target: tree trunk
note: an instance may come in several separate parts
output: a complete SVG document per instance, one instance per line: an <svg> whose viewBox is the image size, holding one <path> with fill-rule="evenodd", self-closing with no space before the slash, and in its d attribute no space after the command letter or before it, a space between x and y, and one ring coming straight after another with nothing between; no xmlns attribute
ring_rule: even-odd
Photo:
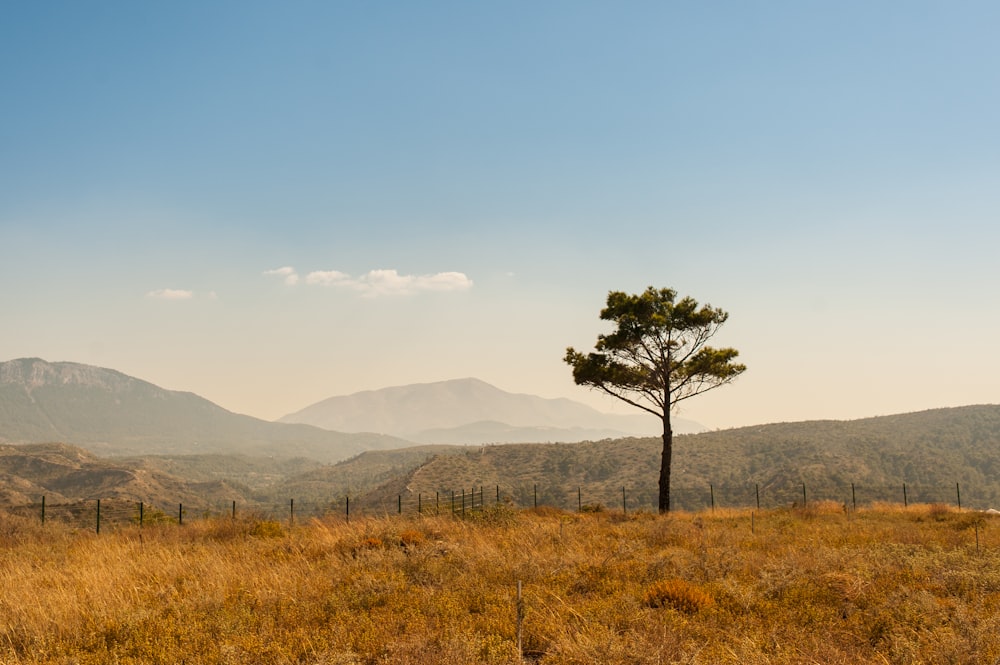
<svg viewBox="0 0 1000 665"><path fill-rule="evenodd" d="M670 508L670 482L672 450L672 429L670 419L670 413L667 409L663 416L663 432L662 439L663 443L659 481L659 513L663 514L669 512Z"/></svg>

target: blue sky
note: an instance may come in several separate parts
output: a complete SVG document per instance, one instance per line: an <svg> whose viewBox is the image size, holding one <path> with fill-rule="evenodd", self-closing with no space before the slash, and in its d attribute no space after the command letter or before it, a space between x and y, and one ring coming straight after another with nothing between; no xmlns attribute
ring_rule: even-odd
<svg viewBox="0 0 1000 665"><path fill-rule="evenodd" d="M597 317L608 291L669 286L731 313L717 343L737 347L749 368L738 383L686 403L681 415L714 427L817 418L851 418L996 400L1000 374L997 248L1000 211L1000 45L995 38L1000 6L984 2L756 2L94 3L0 4L0 359L33 356L109 366L172 389L194 391L229 409L272 419L326 397L390 385L476 376L510 391L576 398L608 411L622 408L574 384L562 357L566 346L587 349L605 328Z"/></svg>

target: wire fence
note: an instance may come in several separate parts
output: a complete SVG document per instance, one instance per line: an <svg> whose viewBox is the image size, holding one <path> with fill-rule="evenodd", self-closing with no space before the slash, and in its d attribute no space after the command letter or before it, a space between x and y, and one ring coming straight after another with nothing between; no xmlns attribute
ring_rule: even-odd
<svg viewBox="0 0 1000 665"><path fill-rule="evenodd" d="M66 503L47 503L44 496L38 502L4 508L8 513L71 525L75 528L101 532L123 527L162 524L184 524L198 519L251 517L293 524L315 518L350 520L365 517L452 515L458 517L473 515L493 506L503 505L521 509L548 507L575 512L656 512L658 508L658 489L654 487L620 488L578 486L573 491L561 486L531 484L516 486L483 486L423 493L409 491L395 495L383 494L376 498L369 494L358 500L343 495L326 501L288 499L282 502L206 501L186 506L181 502L167 505L120 499L99 499ZM923 484L873 485L838 484L814 485L803 483L792 486L771 487L759 485L710 485L679 485L671 487L671 509L693 512L726 508L768 509L802 507L819 502L835 502L853 510L878 503L909 504L941 504L963 508L983 509L996 505L997 489Z"/></svg>

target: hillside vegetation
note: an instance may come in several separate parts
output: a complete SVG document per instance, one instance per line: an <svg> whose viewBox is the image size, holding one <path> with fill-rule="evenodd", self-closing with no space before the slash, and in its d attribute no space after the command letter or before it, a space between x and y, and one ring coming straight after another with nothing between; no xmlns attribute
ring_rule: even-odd
<svg viewBox="0 0 1000 665"><path fill-rule="evenodd" d="M172 511L181 502L193 509L225 510L233 500L245 508L286 512L292 499L302 514L344 511L345 497L350 497L353 514L396 514L401 504L405 512L416 512L419 506L449 509L451 492L483 491L477 500L495 505L498 485L501 501L523 507L546 505L572 510L588 508L655 510L660 441L656 439L623 439L573 444L515 444L484 446L423 446L363 453L337 464L327 465L305 458L269 458L244 455L178 455L135 458L99 458L80 449L12 446L3 449L20 457L0 457L0 504L37 503L44 494L52 501L116 498L155 504ZM676 437L672 499L675 508L694 510L715 507L756 507L758 496L762 508L789 507L806 501L829 500L862 507L876 501L951 504L984 509L1000 505L1000 406L974 406L852 421L825 421L768 425ZM33 455L41 456L36 462L24 461ZM84 459L87 474L79 469Z"/></svg>
<svg viewBox="0 0 1000 665"><path fill-rule="evenodd" d="M236 500L247 502L252 497L249 488L218 478L183 479L139 461L131 464L102 458L80 448L63 444L30 444L21 446L0 445L0 505L19 506L37 503L44 495L50 506L99 499L110 499L167 506L183 503L195 508Z"/></svg>
<svg viewBox="0 0 1000 665"><path fill-rule="evenodd" d="M675 437L672 501L676 508L695 510L715 506L755 506L759 495L762 507L790 506L803 501L803 484L807 501L823 499L847 503L895 502L958 503L960 491L963 505L983 508L1000 507L1000 405L965 407L851 421L818 421L767 425ZM400 495L409 504L437 492L484 487L487 500L495 500L495 486L500 485L501 495L521 506L534 506L536 490L539 503L573 510L580 503L623 508L622 488L626 488L625 507L655 509L660 439L622 439L574 444L515 444L458 449L437 457L364 497L365 506L393 511Z"/></svg>
<svg viewBox="0 0 1000 665"><path fill-rule="evenodd" d="M882 506L845 513L839 504L816 504L805 510L682 512L669 515L573 514L555 510L517 511L502 506L467 516L313 521L293 527L260 519L209 519L182 526L130 527L99 536L0 513L0 587L0 662L22 665L301 663L314 665L439 664L629 664L692 663L770 665L810 663L838 664L993 663L1000 658L1000 524L987 515L937 506Z"/></svg>

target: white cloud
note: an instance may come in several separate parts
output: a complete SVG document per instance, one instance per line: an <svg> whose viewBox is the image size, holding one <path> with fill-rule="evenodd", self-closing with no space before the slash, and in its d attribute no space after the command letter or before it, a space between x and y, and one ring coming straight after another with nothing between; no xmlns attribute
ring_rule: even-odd
<svg viewBox="0 0 1000 665"><path fill-rule="evenodd" d="M305 281L309 284L345 288L356 291L366 297L372 297L398 295L410 295L422 292L443 292L464 291L473 287L473 282L462 272L444 272L427 275L401 275L396 269L376 269L356 278L339 271L315 271L308 274Z"/></svg>
<svg viewBox="0 0 1000 665"><path fill-rule="evenodd" d="M314 271L309 273L306 277L307 284L330 286L352 281L349 275L339 271L334 270L330 271Z"/></svg>
<svg viewBox="0 0 1000 665"><path fill-rule="evenodd" d="M269 276L274 275L284 277L285 284L292 286L296 285L299 281L299 276L293 267L287 266L279 268L265 271L262 274Z"/></svg>
<svg viewBox="0 0 1000 665"><path fill-rule="evenodd" d="M192 291L187 290L169 289L160 289L156 290L150 291L145 296L149 298L168 300L185 300L193 298L194 295Z"/></svg>

